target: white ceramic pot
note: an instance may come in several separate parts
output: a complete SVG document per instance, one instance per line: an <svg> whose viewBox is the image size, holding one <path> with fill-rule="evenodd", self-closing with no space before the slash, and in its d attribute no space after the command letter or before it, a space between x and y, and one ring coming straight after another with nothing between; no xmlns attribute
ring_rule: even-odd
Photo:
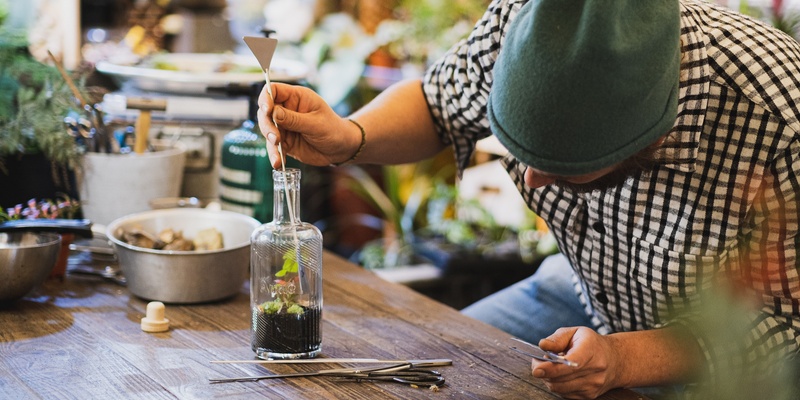
<svg viewBox="0 0 800 400"><path fill-rule="evenodd" d="M81 203L84 217L97 224L106 225L120 217L150 209L149 202L154 199L179 196L184 173L185 157L185 148L178 144L170 146L156 143L154 152L123 154L85 153L82 167L78 174Z"/></svg>

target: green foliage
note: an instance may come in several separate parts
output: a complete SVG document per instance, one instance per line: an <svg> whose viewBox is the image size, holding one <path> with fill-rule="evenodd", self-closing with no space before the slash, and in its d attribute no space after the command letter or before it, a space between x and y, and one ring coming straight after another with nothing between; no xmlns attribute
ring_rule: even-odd
<svg viewBox="0 0 800 400"><path fill-rule="evenodd" d="M76 109L74 96L56 68L41 63L33 59L28 52L24 33L0 29L0 161L12 155L41 152L50 160L57 164L74 167L83 151L66 131L62 120L70 110Z"/></svg>
<svg viewBox="0 0 800 400"><path fill-rule="evenodd" d="M772 23L774 27L791 36L797 40L797 39L800 34L800 13L790 12L792 13L785 13L777 14L773 16Z"/></svg>
<svg viewBox="0 0 800 400"><path fill-rule="evenodd" d="M438 33L443 32L461 21L468 21L473 23L484 13L489 2L478 0L401 0L400 8L406 15L408 19L414 23L414 27L413 32L421 36L427 34L429 38L432 33Z"/></svg>
<svg viewBox="0 0 800 400"><path fill-rule="evenodd" d="M6 0L0 0L0 26L2 26L5 21L10 13L8 1Z"/></svg>
<svg viewBox="0 0 800 400"><path fill-rule="evenodd" d="M454 185L450 185L443 181L437 181L428 202L427 213L427 225L425 229L428 233L444 237L447 242L469 248L475 248L482 243L490 245L505 238L508 229L497 224L490 212L483 207L477 199L459 199L458 188Z"/></svg>
<svg viewBox="0 0 800 400"><path fill-rule="evenodd" d="M274 275L277 277L285 277L286 273L297 274L299 269L299 264L297 258L296 253L294 249L284 252L284 263L281 270Z"/></svg>
<svg viewBox="0 0 800 400"><path fill-rule="evenodd" d="M259 307L263 313L270 314L274 314L282 312L293 314L303 314L303 307L296 303L297 294L295 292L298 282L299 263L297 257L296 249L287 250L283 255L284 262L281 270L275 273L275 278L283 278L275 281L274 291L277 298L274 300L262 303Z"/></svg>
<svg viewBox="0 0 800 400"><path fill-rule="evenodd" d="M423 65L436 58L458 41L466 37L472 29L475 23L485 11L489 2L484 0L401 0L396 10L398 19L401 23L400 31L397 39L387 46L391 54L402 60L406 60Z"/></svg>

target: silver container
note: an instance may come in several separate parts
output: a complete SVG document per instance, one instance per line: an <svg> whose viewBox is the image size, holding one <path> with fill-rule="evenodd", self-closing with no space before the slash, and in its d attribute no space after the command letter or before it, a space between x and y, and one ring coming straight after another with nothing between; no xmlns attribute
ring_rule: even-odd
<svg viewBox="0 0 800 400"><path fill-rule="evenodd" d="M0 233L0 303L8 303L23 297L33 289L41 284L53 269L57 260L61 245L61 236L53 233L42 233L18 232L16 233Z"/></svg>
<svg viewBox="0 0 800 400"><path fill-rule="evenodd" d="M210 302L232 297L240 291L248 276L250 257L250 234L261 224L255 219L235 212L200 209L165 209L141 212L116 219L107 227L107 234L116 251L122 271L127 280L127 286L134 295L149 300L184 304ZM218 250L192 251L165 251L137 247L121 241L121 230L137 228L156 235L164 229L182 231L184 238L193 239L200 230L214 228L222 234L225 248Z"/></svg>

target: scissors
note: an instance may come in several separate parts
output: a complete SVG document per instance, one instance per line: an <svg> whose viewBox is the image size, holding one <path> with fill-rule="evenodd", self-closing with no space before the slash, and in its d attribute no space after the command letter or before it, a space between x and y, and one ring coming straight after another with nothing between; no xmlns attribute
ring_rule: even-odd
<svg viewBox="0 0 800 400"><path fill-rule="evenodd" d="M511 338L511 339L526 345L532 349L532 353L530 352L523 351L513 346L510 346L511 349L519 353L533 358L540 361L564 364L571 367L577 367L578 365L576 362L568 360L564 356L548 351L546 351L537 346L522 340L515 338Z"/></svg>
<svg viewBox="0 0 800 400"><path fill-rule="evenodd" d="M278 379L300 377L327 376L349 379L357 381L369 381L390 382L413 385L441 386L446 382L438 371L416 368L412 362L367 368L349 368L327 369L311 372L230 378L219 378L209 379L210 383L243 382L253 382L268 379Z"/></svg>

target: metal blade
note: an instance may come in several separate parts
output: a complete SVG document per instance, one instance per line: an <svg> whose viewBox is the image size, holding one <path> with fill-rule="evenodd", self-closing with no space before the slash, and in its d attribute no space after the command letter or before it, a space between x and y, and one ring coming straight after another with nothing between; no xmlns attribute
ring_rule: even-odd
<svg viewBox="0 0 800 400"><path fill-rule="evenodd" d="M574 367L578 367L578 364L558 354L541 349L540 347L517 338L511 338L511 339L518 342L527 345L530 349L529 353L513 347L509 347L513 350L531 357L540 361L550 362L563 364Z"/></svg>
<svg viewBox="0 0 800 400"><path fill-rule="evenodd" d="M278 43L276 39L272 38L250 36L246 36L242 38L256 58L264 73L268 75L271 62L273 57Z"/></svg>

